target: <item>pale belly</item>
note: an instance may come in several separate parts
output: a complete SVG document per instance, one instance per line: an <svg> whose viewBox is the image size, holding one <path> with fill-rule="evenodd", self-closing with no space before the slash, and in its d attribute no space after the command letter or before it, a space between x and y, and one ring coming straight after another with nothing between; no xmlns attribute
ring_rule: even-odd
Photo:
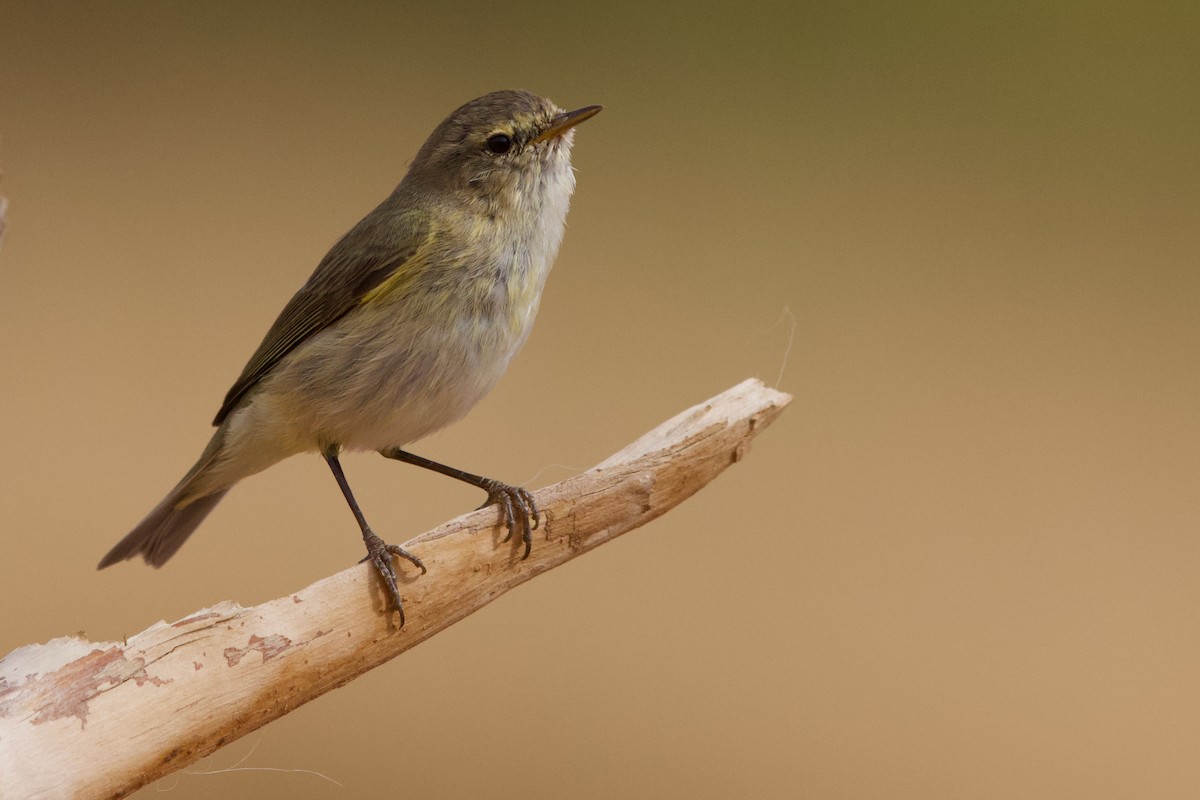
<svg viewBox="0 0 1200 800"><path fill-rule="evenodd" d="M483 316L466 316L453 321L416 320L397 323L384 307L356 318L348 317L303 345L275 370L251 403L261 408L261 422L299 451L336 446L349 450L375 450L410 443L460 419L492 389L529 333L535 308L517 325L510 324L512 318L494 319Z"/></svg>

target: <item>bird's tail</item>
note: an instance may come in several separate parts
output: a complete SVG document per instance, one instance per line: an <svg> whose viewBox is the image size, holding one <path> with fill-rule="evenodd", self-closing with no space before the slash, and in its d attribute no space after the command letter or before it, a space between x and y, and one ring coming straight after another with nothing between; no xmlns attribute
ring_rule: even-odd
<svg viewBox="0 0 1200 800"><path fill-rule="evenodd" d="M128 534L109 551L99 563L98 568L102 569L115 563L141 555L145 562L155 567L161 566L175 553L229 490L224 489L181 506L176 505L176 492L169 495Z"/></svg>
<svg viewBox="0 0 1200 800"><path fill-rule="evenodd" d="M204 492L200 486L209 470L219 458L224 431L218 430L198 462L175 488L128 534L105 555L98 565L98 569L141 555L145 562L159 568L179 549L228 491L231 486L219 486L197 497L197 491Z"/></svg>

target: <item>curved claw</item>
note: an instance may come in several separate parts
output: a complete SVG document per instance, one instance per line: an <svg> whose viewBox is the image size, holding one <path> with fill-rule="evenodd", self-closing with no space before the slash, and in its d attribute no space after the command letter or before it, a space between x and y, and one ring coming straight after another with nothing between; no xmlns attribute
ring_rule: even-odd
<svg viewBox="0 0 1200 800"><path fill-rule="evenodd" d="M523 561L530 555L532 544L532 531L540 526L540 511L532 494L524 488L511 486L494 480L489 479L484 487L488 494L488 499L478 508L483 508L490 505L498 505L502 523L507 531L502 542L509 542L519 526L524 546Z"/></svg>
<svg viewBox="0 0 1200 800"><path fill-rule="evenodd" d="M405 559L421 570L421 574L427 574L427 569L422 560L414 554L402 547L403 546L388 544L385 546L389 553Z"/></svg>
<svg viewBox="0 0 1200 800"><path fill-rule="evenodd" d="M397 576L392 556L400 556L419 568L423 574L428 571L420 558L398 545L389 545L369 529L364 531L364 539L367 549L367 555L362 561L370 560L378 572L388 594L391 606L400 616L400 627L403 628L405 621L405 615L401 598L397 584Z"/></svg>

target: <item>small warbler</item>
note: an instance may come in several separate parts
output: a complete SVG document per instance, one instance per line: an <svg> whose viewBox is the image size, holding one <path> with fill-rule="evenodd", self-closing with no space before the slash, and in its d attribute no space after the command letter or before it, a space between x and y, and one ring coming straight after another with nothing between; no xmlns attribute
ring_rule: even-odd
<svg viewBox="0 0 1200 800"><path fill-rule="evenodd" d="M487 492L487 504L498 504L507 542L519 528L527 558L540 513L528 491L431 461L401 448L463 417L495 384L531 330L543 286L559 248L575 179L569 162L575 126L602 110L595 105L568 112L527 91L498 91L466 103L444 120L427 139L394 192L338 241L283 310L227 394L213 424L218 428L198 461L165 499L100 561L100 568L140 555L156 568L167 561L235 483L291 455L315 450L325 458L360 527L369 559L378 571L403 627L404 615L392 555L400 556L425 572L421 559L400 546L387 544L370 529L350 489L338 458L342 450L370 450L462 480Z"/></svg>

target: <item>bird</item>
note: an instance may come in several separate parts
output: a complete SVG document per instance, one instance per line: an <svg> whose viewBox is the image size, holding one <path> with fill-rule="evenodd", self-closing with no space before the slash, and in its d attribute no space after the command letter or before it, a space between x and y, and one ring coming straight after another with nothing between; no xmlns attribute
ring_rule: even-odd
<svg viewBox="0 0 1200 800"><path fill-rule="evenodd" d="M462 418L492 389L530 333L546 280L559 250L576 178L569 159L577 126L603 109L595 104L568 111L525 89L486 93L454 110L427 138L394 191L336 242L281 312L226 395L214 419L215 433L195 464L157 506L101 559L99 569L139 556L156 568L167 562L236 483L293 455L314 451L324 458L359 526L369 559L383 582L390 607L405 622L393 555L426 572L423 561L405 548L384 542L369 526L349 486L339 458L342 452L370 451L458 479L487 492L483 506L497 505L506 543L519 530L527 558L541 515L532 494L522 488L450 467L407 451L406 446Z"/></svg>

